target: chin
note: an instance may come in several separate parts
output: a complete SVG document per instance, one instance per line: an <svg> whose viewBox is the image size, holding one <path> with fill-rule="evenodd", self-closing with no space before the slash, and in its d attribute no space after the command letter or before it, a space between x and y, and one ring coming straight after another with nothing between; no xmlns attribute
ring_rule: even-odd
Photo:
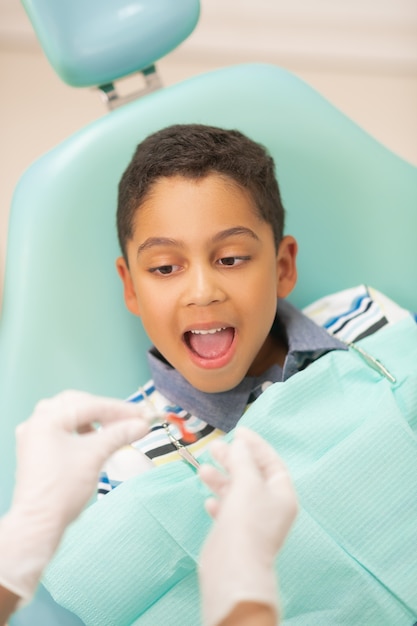
<svg viewBox="0 0 417 626"><path fill-rule="evenodd" d="M190 384L195 388L200 391L206 393L220 393L227 392L233 390L237 386L238 386L242 379L231 381L226 381L220 372L218 375L218 380L204 381L192 382L194 381L189 380Z"/></svg>

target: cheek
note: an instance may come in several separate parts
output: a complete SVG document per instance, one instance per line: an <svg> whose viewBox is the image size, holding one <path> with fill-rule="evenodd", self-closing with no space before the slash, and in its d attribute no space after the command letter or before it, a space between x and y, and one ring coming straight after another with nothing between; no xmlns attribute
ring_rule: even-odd
<svg viewBox="0 0 417 626"><path fill-rule="evenodd" d="M151 280L147 273L141 271L135 278L135 288L137 300L140 307L144 310L148 310L155 309L163 299L161 294L164 292L163 285L162 287Z"/></svg>
<svg viewBox="0 0 417 626"><path fill-rule="evenodd" d="M258 308L261 309L261 302L265 306L271 306L276 307L277 293L277 285L275 268L269 268L264 272L258 275L252 282L246 292L248 298L258 303Z"/></svg>
<svg viewBox="0 0 417 626"><path fill-rule="evenodd" d="M167 298L163 286L159 285L156 288L140 291L141 296L138 299L138 305L143 326L153 342L160 336L164 336L168 330L171 322L174 318L174 312L172 309L171 299Z"/></svg>

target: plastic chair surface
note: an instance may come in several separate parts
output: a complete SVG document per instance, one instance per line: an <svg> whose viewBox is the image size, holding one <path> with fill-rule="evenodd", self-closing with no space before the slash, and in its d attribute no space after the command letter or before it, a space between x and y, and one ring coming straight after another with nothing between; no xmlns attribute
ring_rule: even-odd
<svg viewBox="0 0 417 626"><path fill-rule="evenodd" d="M138 142L156 129L177 122L203 122L241 130L268 147L276 160L278 178L287 212L287 232L295 235L299 243L299 282L290 299L300 307L321 296L365 281L406 307L416 310L417 249L414 242L417 223L417 169L381 146L302 81L282 69L268 65L244 65L219 70L154 93L100 118L36 161L22 176L15 193L11 212L2 315L0 325L0 396L2 423L13 429L17 422L27 417L38 399L69 387L124 397L148 374L143 359L143 347L147 342L139 320L126 312L113 261L119 253L116 236L115 213L118 181ZM2 439L2 458L11 461L10 434Z"/></svg>
<svg viewBox="0 0 417 626"><path fill-rule="evenodd" d="M106 84L137 71L147 68L178 46L194 29L198 21L200 9L200 0L114 0L74 0L70 2L51 0L21 0L42 47L51 65L63 81L75 87L81 87Z"/></svg>

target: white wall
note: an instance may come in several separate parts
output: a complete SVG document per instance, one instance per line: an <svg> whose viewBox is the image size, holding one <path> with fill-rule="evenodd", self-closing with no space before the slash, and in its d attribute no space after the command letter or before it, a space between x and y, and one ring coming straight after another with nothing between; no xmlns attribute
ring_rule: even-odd
<svg viewBox="0 0 417 626"><path fill-rule="evenodd" d="M201 18L193 34L180 47L157 64L165 86L190 76L230 64L255 61L275 63L292 71L308 82L376 138L404 158L417 165L417 0L286 0L201 0ZM51 69L34 37L29 20L17 0L0 0L0 162L1 166L0 193L0 289L6 249L8 213L14 187L23 170L36 158L81 127L106 112L97 94L91 90L80 90L66 86Z"/></svg>

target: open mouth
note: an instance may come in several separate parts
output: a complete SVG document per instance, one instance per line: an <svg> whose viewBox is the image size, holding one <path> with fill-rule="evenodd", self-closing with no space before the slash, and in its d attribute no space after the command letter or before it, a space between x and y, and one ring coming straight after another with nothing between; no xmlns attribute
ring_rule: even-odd
<svg viewBox="0 0 417 626"><path fill-rule="evenodd" d="M187 331L184 335L184 339L186 344L191 351L200 358L212 360L217 359L227 354L233 342L236 330L232 327L221 327L208 330L193 330Z"/></svg>

